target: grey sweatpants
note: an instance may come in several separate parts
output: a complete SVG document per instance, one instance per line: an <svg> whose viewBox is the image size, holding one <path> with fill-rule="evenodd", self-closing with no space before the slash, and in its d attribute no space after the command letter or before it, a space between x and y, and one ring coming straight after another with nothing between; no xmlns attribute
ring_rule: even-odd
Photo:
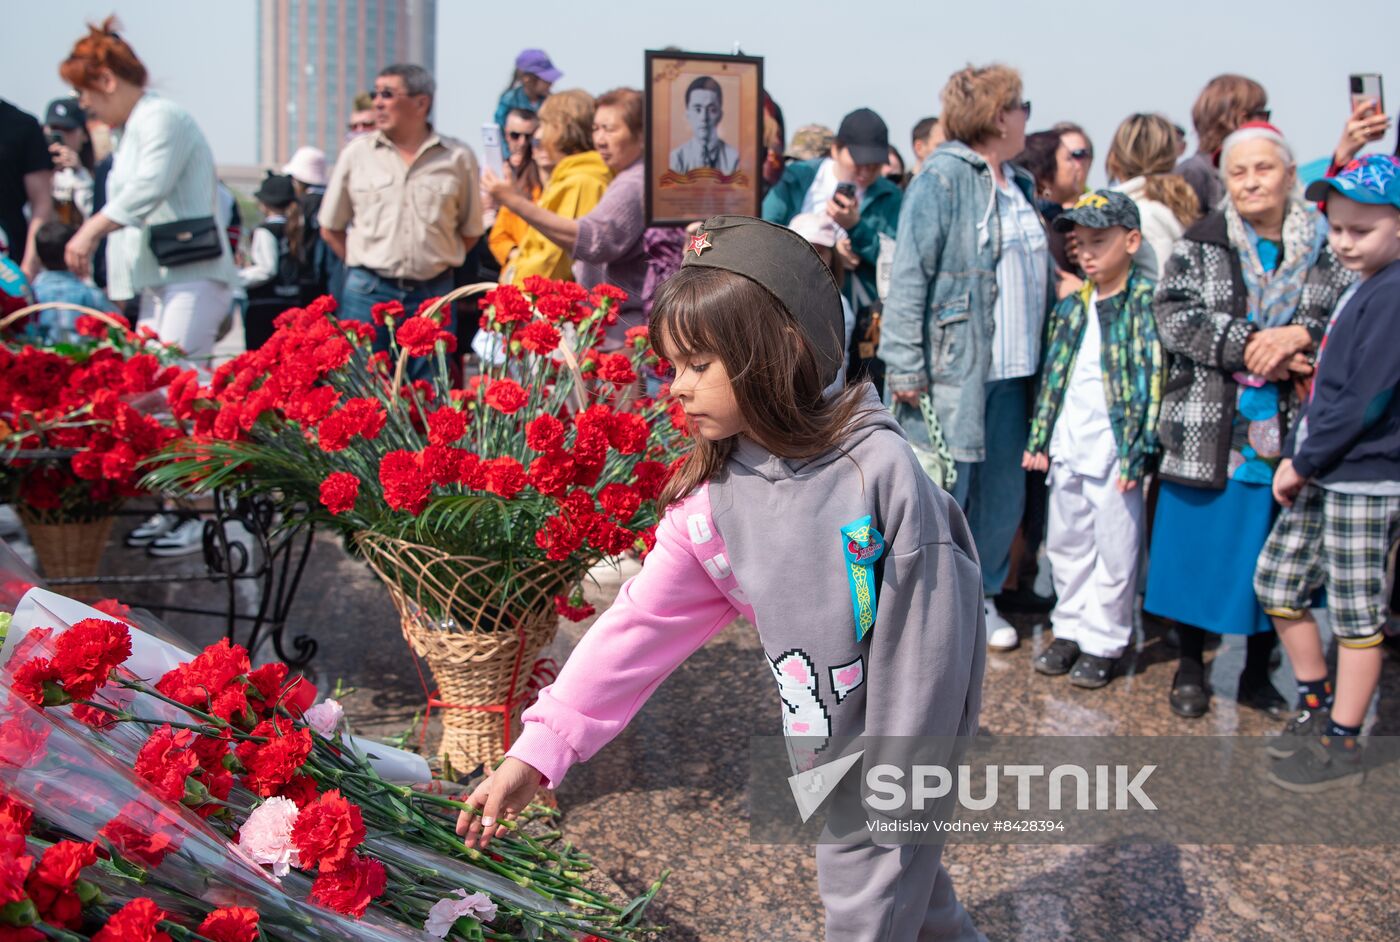
<svg viewBox="0 0 1400 942"><path fill-rule="evenodd" d="M985 940L957 899L950 877L941 863L942 845L902 845L886 847L866 844L818 844L816 851L819 889L826 913L825 939L829 942L930 942L946 940Z"/></svg>

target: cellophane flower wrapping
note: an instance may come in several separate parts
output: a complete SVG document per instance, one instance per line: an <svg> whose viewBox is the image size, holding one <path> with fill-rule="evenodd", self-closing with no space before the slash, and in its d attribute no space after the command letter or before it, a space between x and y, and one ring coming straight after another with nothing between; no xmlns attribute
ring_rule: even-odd
<svg viewBox="0 0 1400 942"><path fill-rule="evenodd" d="M106 901L149 900L180 925L194 927L212 906L254 908L268 938L415 938L430 921L436 931L456 900L482 893L492 904L454 921L446 938L638 939L653 931L640 918L659 884L626 906L586 886L587 859L562 842L543 808L522 817L528 828L482 851L465 848L452 829L462 802L446 795L441 785L400 786L380 775L371 759L351 747L341 716L327 738L305 719L318 692L279 663L253 668L246 650L223 639L192 656L127 621L35 589L17 607L24 623L6 639L0 674L0 784L42 821L44 834L93 844L106 859L91 876ZM81 618L69 624L54 611Z"/></svg>

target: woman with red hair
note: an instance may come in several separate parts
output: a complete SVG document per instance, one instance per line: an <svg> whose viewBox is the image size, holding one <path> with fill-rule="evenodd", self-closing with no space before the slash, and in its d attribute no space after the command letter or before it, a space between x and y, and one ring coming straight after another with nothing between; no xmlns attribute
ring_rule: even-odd
<svg viewBox="0 0 1400 942"><path fill-rule="evenodd" d="M113 128L117 139L104 208L87 220L69 242L65 254L69 270L85 276L97 245L106 235L109 289L113 297L140 297L140 322L151 327L162 340L179 345L192 360L210 358L221 325L230 310L236 276L225 230L214 221L217 183L212 153L202 132L187 111L147 90L147 70L129 46L117 33L111 17L79 40L58 71L75 90L84 111Z"/></svg>

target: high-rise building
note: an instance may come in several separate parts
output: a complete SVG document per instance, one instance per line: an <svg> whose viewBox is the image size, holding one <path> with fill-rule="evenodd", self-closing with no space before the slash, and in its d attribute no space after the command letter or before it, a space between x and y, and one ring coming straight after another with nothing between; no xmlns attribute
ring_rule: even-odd
<svg viewBox="0 0 1400 942"><path fill-rule="evenodd" d="M395 62L415 63L435 72L436 0L259 0L258 93L259 98L258 159L262 165L282 165L300 145L319 146L332 161L340 148L355 95L370 90L380 69Z"/></svg>

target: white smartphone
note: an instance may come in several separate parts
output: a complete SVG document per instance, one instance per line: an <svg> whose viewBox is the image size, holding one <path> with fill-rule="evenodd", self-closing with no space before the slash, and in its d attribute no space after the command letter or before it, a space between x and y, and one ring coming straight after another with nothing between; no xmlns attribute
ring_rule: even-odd
<svg viewBox="0 0 1400 942"><path fill-rule="evenodd" d="M1353 110L1363 101L1369 101L1374 103L1376 114L1384 113L1382 79L1380 73L1357 73L1349 76L1351 106Z"/></svg>
<svg viewBox="0 0 1400 942"><path fill-rule="evenodd" d="M494 123L484 123L481 128L482 148L483 153L482 160L483 167L488 167L499 177L504 176L504 169L499 126Z"/></svg>

